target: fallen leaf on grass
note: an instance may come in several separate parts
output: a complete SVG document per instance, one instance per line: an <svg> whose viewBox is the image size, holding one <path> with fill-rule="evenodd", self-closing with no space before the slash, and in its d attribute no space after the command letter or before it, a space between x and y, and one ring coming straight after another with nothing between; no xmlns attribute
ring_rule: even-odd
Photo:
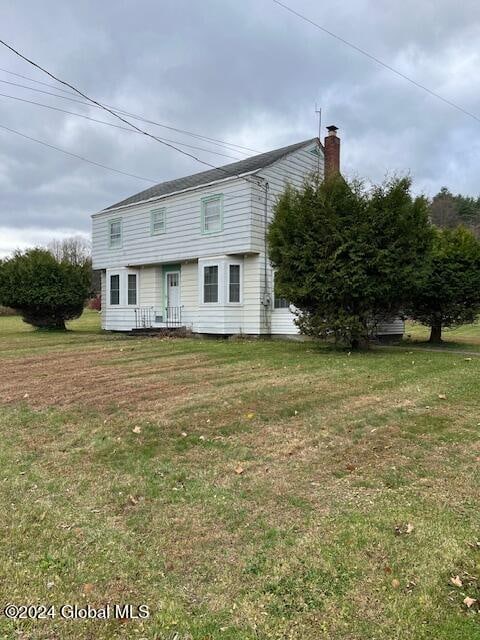
<svg viewBox="0 0 480 640"><path fill-rule="evenodd" d="M463 601L463 603L468 607L466 608L471 608L473 604L474 604L478 601L475 599L467 596Z"/></svg>
<svg viewBox="0 0 480 640"><path fill-rule="evenodd" d="M137 434L141 433L141 427L139 426L135 426L132 430L133 433Z"/></svg>
<svg viewBox="0 0 480 640"><path fill-rule="evenodd" d="M411 580L409 581L408 581L405 587L405 592L407 593L411 593L415 588L417 584L415 581Z"/></svg>
<svg viewBox="0 0 480 640"><path fill-rule="evenodd" d="M238 465L235 469L235 473L238 475L240 475L244 473L244 468L240 465Z"/></svg>
<svg viewBox="0 0 480 640"><path fill-rule="evenodd" d="M444 400L448 399L446 398L448 397L444 394L438 394L438 398Z"/></svg>
<svg viewBox="0 0 480 640"><path fill-rule="evenodd" d="M409 534L413 532L414 528L413 524L409 523L404 523L396 525L395 524L394 532L396 536L402 535Z"/></svg>
<svg viewBox="0 0 480 640"><path fill-rule="evenodd" d="M391 583L391 584L394 589L398 589L400 585L400 583L398 579L394 578Z"/></svg>
<svg viewBox="0 0 480 640"><path fill-rule="evenodd" d="M463 586L463 583L459 576L458 575L450 578L450 581L454 586L461 587Z"/></svg>
<svg viewBox="0 0 480 640"><path fill-rule="evenodd" d="M250 420L251 419L253 419L255 414L253 412L249 412L251 413L246 414L246 418Z"/></svg>
<svg viewBox="0 0 480 640"><path fill-rule="evenodd" d="M129 495L129 499L130 503L134 506L138 504L139 500L139 499L132 495Z"/></svg>

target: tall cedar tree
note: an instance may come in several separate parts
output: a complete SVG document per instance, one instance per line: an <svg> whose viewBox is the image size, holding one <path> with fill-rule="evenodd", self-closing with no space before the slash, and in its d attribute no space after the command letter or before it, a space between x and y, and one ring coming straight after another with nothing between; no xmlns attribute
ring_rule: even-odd
<svg viewBox="0 0 480 640"><path fill-rule="evenodd" d="M58 260L46 249L32 249L25 252L16 252L13 257L0 262L0 304L13 308L21 314L25 322L39 328L58 329L65 329L65 321L80 316L90 292L90 270L88 264L75 265L65 260Z"/></svg>
<svg viewBox="0 0 480 640"><path fill-rule="evenodd" d="M301 191L288 187L277 203L268 234L270 258L275 271L276 293L289 300L300 311L296 321L302 333L318 337L325 337L331 334L355 348L366 344L373 335L379 322L390 319L397 314L408 297L411 288L422 276L425 257L432 241L426 201L422 198L413 199L410 193L411 182L408 178L392 179L367 191L359 181L350 184L340 177L320 183L306 183Z"/></svg>
<svg viewBox="0 0 480 640"><path fill-rule="evenodd" d="M435 229L433 245L428 262L428 274L425 280L412 290L411 301L406 310L408 315L431 328L430 342L440 342L442 338L442 329L473 322L480 313L480 241L475 238L472 232L462 226L455 229Z"/></svg>

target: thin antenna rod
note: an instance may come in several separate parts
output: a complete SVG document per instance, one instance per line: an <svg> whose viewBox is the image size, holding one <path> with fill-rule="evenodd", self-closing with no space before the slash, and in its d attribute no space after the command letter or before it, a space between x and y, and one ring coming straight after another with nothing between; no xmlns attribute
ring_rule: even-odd
<svg viewBox="0 0 480 640"><path fill-rule="evenodd" d="M321 106L319 109L316 102L315 104L315 113L317 114L318 118L318 135L319 143L321 140L321 127L322 115L322 111ZM317 163L317 172L319 176L320 174L320 153L319 151L317 158L318 162Z"/></svg>

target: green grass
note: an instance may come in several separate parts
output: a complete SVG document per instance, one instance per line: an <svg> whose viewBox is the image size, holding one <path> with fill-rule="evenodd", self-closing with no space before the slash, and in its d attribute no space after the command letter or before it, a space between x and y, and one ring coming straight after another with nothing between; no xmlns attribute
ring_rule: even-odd
<svg viewBox="0 0 480 640"><path fill-rule="evenodd" d="M474 324L466 325L452 329L447 328L443 330L443 334L442 338L444 343L441 347L446 348L466 349L474 351L480 351L480 320ZM406 340L414 346L420 346L427 342L429 337L430 332L428 328L418 323L408 322L406 326Z"/></svg>
<svg viewBox="0 0 480 640"><path fill-rule="evenodd" d="M479 466L480 400L478 390L480 359L450 350L434 352L395 347L350 354L314 343L141 338L101 333L98 314L88 312L64 334L32 331L17 318L0 318L0 414L1 524L0 609L6 604L147 604L151 613L149 620L115 621L49 620L12 622L0 616L0 638L37 639L185 638L219 640L319 639L360 640L473 640L480 637L480 615L476 604L469 609L462 603L466 596L480 599ZM476 350L477 326L453 337L465 350ZM459 575L463 587L454 586L449 578Z"/></svg>

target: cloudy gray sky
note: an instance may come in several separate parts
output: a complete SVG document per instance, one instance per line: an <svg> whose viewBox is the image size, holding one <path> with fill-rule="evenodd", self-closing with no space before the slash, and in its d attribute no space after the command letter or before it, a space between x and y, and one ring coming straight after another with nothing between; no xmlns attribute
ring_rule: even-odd
<svg viewBox="0 0 480 640"><path fill-rule="evenodd" d="M379 181L388 172L411 172L416 191L432 195L444 184L453 191L474 195L480 194L480 123L430 96L284 10L269 0L160 0L115 1L6 0L2 3L0 36L54 73L98 100L167 125L263 151L316 135L315 102L322 106L324 124L337 124L342 138L342 166L345 174ZM480 3L476 0L403 0L352 0L342 3L331 0L284 0L292 7L480 117ZM120 175L85 163L0 129L0 254L74 233L89 234L91 213L149 186L148 182ZM0 96L0 125L125 172L160 181L203 170L204 166L145 137L59 112ZM58 89L34 83L31 79L54 85L53 81L0 46L0 93L52 106L118 124L113 117L96 109L37 91L63 94ZM234 161L211 151L241 158L244 154L150 124L136 122L156 135L206 150L182 148L215 165Z"/></svg>

